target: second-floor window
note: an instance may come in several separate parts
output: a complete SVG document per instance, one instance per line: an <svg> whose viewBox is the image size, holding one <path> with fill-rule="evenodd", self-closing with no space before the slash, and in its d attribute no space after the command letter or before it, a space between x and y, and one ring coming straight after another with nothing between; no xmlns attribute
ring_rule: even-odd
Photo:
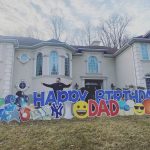
<svg viewBox="0 0 150 150"><path fill-rule="evenodd" d="M67 56L65 58L65 76L70 76L70 63L69 54L67 54Z"/></svg>
<svg viewBox="0 0 150 150"><path fill-rule="evenodd" d="M37 55L36 64L36 76L38 76L42 75L42 70L43 62L43 58L42 53L38 53Z"/></svg>
<svg viewBox="0 0 150 150"><path fill-rule="evenodd" d="M50 54L50 74L53 75L57 75L58 73L58 55L56 51L52 51Z"/></svg>
<svg viewBox="0 0 150 150"><path fill-rule="evenodd" d="M149 60L150 59L149 56L148 48L147 44L141 44L141 48L142 60Z"/></svg>
<svg viewBox="0 0 150 150"><path fill-rule="evenodd" d="M98 73L98 61L96 57L94 56L90 56L88 59L88 73Z"/></svg>

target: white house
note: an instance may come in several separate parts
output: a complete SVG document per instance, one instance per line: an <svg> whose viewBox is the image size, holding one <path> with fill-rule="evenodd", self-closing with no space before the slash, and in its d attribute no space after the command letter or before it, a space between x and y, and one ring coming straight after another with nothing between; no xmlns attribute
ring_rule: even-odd
<svg viewBox="0 0 150 150"><path fill-rule="evenodd" d="M150 88L150 32L145 35L133 38L123 47L121 49L117 50L108 47L95 45L87 46L73 46L63 42L58 41L53 39L48 41L44 41L32 38L26 37L0 36L0 97L4 97L9 94L13 94L20 90L25 91L26 94L31 94L35 91L45 91L47 92L51 89L45 87L41 84L42 82L47 83L54 83L56 78L60 77L62 81L67 84L72 82L72 86L71 89L85 87L98 88L111 89L112 85L119 88L123 88L130 85L138 86L148 88Z"/></svg>

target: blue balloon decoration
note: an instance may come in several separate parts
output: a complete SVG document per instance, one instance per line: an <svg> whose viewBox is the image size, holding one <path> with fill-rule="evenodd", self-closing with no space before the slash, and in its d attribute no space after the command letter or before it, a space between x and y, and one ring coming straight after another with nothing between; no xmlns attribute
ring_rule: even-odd
<svg viewBox="0 0 150 150"><path fill-rule="evenodd" d="M129 111L130 109L129 105L125 105L124 108L125 111Z"/></svg>
<svg viewBox="0 0 150 150"><path fill-rule="evenodd" d="M2 117L2 116L4 112L4 108L0 108L0 122Z"/></svg>
<svg viewBox="0 0 150 150"><path fill-rule="evenodd" d="M15 103L16 100L16 96L13 95L9 95L5 97L5 104L14 103Z"/></svg>

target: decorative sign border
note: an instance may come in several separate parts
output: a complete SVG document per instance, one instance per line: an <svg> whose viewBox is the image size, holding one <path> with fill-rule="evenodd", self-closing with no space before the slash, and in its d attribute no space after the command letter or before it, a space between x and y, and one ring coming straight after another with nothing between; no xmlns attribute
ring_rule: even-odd
<svg viewBox="0 0 150 150"><path fill-rule="evenodd" d="M31 120L44 120L59 119L63 118L68 119L72 119L73 117L77 118L82 119L89 117L100 117L103 115L110 117L114 117L120 115L124 116L125 115L150 115L150 90L138 90L132 91L126 90L120 91L122 90L95 90L95 100L89 98L88 102L85 101L88 93L89 92L85 91L81 92L80 90L71 90L69 91L57 91L57 95L55 95L54 91L49 91L48 95L46 96L45 92L38 93L33 91L33 103L29 104L30 98L22 92L17 92L17 95L9 95L4 98L6 99L0 98L0 121L8 123L12 121L23 122Z"/></svg>

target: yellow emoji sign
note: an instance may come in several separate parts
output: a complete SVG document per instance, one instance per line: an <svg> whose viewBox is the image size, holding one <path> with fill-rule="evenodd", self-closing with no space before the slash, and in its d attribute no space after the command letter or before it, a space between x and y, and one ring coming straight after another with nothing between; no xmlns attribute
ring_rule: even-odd
<svg viewBox="0 0 150 150"><path fill-rule="evenodd" d="M143 104L141 103L136 103L134 106L134 113L137 115L144 115L145 113L145 109Z"/></svg>
<svg viewBox="0 0 150 150"><path fill-rule="evenodd" d="M73 106L73 110L74 116L78 117L76 118L81 118L82 119L88 117L88 106L87 102L81 101L76 102Z"/></svg>

